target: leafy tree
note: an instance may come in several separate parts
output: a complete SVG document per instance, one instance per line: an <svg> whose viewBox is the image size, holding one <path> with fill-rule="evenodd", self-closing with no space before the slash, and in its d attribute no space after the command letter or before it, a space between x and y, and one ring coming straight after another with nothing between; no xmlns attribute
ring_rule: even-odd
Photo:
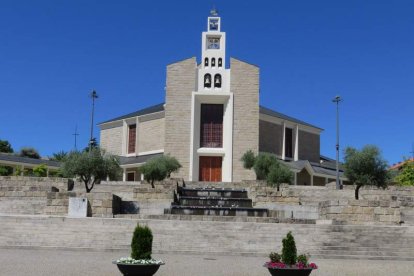
<svg viewBox="0 0 414 276"><path fill-rule="evenodd" d="M79 152L75 151L69 153L61 168L62 174L66 177L79 177L84 182L87 194L91 191L96 183L98 183L108 177L111 179L117 179L121 171L118 160L114 156L106 154L98 148L92 148L92 152Z"/></svg>
<svg viewBox="0 0 414 276"><path fill-rule="evenodd" d="M138 224L135 229L134 231L132 240L131 245L131 258L136 259L134 260L145 259L151 259L153 237L151 229L147 226L141 226Z"/></svg>
<svg viewBox="0 0 414 276"><path fill-rule="evenodd" d="M280 184L285 183L292 184L293 180L293 173L285 165L278 161L271 166L271 167L266 179L268 185L273 187L276 186L278 192L280 189Z"/></svg>
<svg viewBox="0 0 414 276"><path fill-rule="evenodd" d="M46 165L42 164L40 165L39 165L33 168L33 174L38 177L46 177L47 175L47 169Z"/></svg>
<svg viewBox="0 0 414 276"><path fill-rule="evenodd" d="M254 165L253 168L256 174L257 179L260 180L266 180L270 171L272 167L273 166L277 164L277 158L274 154L266 153L260 153L255 159Z"/></svg>
<svg viewBox="0 0 414 276"><path fill-rule="evenodd" d="M6 140L0 140L0 152L5 153L12 153L14 152L12 147L10 143Z"/></svg>
<svg viewBox="0 0 414 276"><path fill-rule="evenodd" d="M359 189L365 185L372 185L386 189L390 176L387 170L387 162L382 157L378 147L371 145L367 145L359 151L355 148L349 147L345 149L344 166L344 172L349 181L356 185L355 194L355 199L359 199Z"/></svg>
<svg viewBox="0 0 414 276"><path fill-rule="evenodd" d="M8 166L0 166L0 176L7 176L12 175L13 171L13 168Z"/></svg>
<svg viewBox="0 0 414 276"><path fill-rule="evenodd" d="M142 166L140 168L141 173L144 175L144 179L151 184L152 188L155 188L154 181L161 181L170 176L170 174L177 171L181 168L181 164L173 157L166 155L161 155L163 156L153 158L148 161Z"/></svg>
<svg viewBox="0 0 414 276"><path fill-rule="evenodd" d="M41 158L40 155L37 150L31 147L25 147L20 150L19 156L24 157L32 158L35 159L39 159Z"/></svg>
<svg viewBox="0 0 414 276"><path fill-rule="evenodd" d="M53 154L51 158L50 156L50 160L58 161L62 162L63 161L67 158L68 154L69 153L62 150L61 151L54 153Z"/></svg>
<svg viewBox="0 0 414 276"><path fill-rule="evenodd" d="M399 185L404 186L413 186L414 184L414 161L406 160L402 167L402 169L400 173L395 177L395 179Z"/></svg>
<svg viewBox="0 0 414 276"><path fill-rule="evenodd" d="M293 265L296 263L297 257L297 251L295 241L291 231L289 231L287 235L282 241L283 246L282 249L282 261L287 265Z"/></svg>
<svg viewBox="0 0 414 276"><path fill-rule="evenodd" d="M255 164L255 160L256 158L254 152L251 150L249 150L242 156L241 161L243 162L243 166L245 169L249 169L253 168L254 164Z"/></svg>

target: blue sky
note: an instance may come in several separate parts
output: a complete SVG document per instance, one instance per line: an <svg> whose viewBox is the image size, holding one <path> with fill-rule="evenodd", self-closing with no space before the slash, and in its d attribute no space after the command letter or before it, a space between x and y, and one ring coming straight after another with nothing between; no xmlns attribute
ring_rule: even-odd
<svg viewBox="0 0 414 276"><path fill-rule="evenodd" d="M91 101L88 95L94 89L99 93L95 116L97 123L164 101L164 89L167 64L189 57L201 55L201 32L205 30L210 8L215 4L222 19L222 28L227 34L227 55L258 65L261 73L260 101L262 105L321 127L324 131L321 136L321 154L335 158L335 105L330 101L337 93L345 99L340 106L341 130L341 146L361 147L366 144L378 144L389 163L394 163L409 155L414 141L413 113L414 99L414 1L395 1L259 1L79 1L0 1L0 139L7 139L17 151L23 146L34 146L45 156L61 150L71 150L75 144L73 134L76 124L79 132L78 145L86 147L89 136ZM99 138L99 131L95 125L95 136Z"/></svg>

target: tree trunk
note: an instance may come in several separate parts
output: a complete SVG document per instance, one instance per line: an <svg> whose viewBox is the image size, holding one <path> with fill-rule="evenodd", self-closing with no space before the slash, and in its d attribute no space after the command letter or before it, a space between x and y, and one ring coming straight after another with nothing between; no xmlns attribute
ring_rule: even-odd
<svg viewBox="0 0 414 276"><path fill-rule="evenodd" d="M355 199L358 200L359 198L359 189L363 186L361 185L357 185L356 189L355 190Z"/></svg>
<svg viewBox="0 0 414 276"><path fill-rule="evenodd" d="M277 185L277 191L280 191L280 185Z"/></svg>
<svg viewBox="0 0 414 276"><path fill-rule="evenodd" d="M155 188L154 181L155 180L151 180L151 184L152 188Z"/></svg>

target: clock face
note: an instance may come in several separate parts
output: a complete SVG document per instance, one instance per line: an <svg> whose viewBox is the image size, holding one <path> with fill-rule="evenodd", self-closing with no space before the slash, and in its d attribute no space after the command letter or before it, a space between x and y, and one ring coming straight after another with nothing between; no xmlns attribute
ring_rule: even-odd
<svg viewBox="0 0 414 276"><path fill-rule="evenodd" d="M220 38L214 37L211 37L207 38L207 49L220 49Z"/></svg>
<svg viewBox="0 0 414 276"><path fill-rule="evenodd" d="M209 30L212 31L217 31L218 29L218 19L216 18L211 18L209 21Z"/></svg>

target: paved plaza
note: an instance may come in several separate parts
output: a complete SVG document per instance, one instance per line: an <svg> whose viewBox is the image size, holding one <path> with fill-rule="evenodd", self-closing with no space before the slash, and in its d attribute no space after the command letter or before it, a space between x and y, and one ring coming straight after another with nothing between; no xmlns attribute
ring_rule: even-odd
<svg viewBox="0 0 414 276"><path fill-rule="evenodd" d="M0 249L0 276L16 276L25 275L38 276L57 275L61 276L74 275L92 276L121 275L111 261L121 256L127 256L129 252L105 252L54 250L10 249ZM161 267L156 276L194 276L198 275L221 276L260 276L271 275L261 266L267 258L261 257L227 256L202 255L196 254L191 255L177 254L154 254L154 257L163 259L167 264ZM364 276L369 275L382 276L413 275L414 263L406 261L380 261L358 260L342 260L312 259L321 267L312 273L312 276L354 276L358 275Z"/></svg>

